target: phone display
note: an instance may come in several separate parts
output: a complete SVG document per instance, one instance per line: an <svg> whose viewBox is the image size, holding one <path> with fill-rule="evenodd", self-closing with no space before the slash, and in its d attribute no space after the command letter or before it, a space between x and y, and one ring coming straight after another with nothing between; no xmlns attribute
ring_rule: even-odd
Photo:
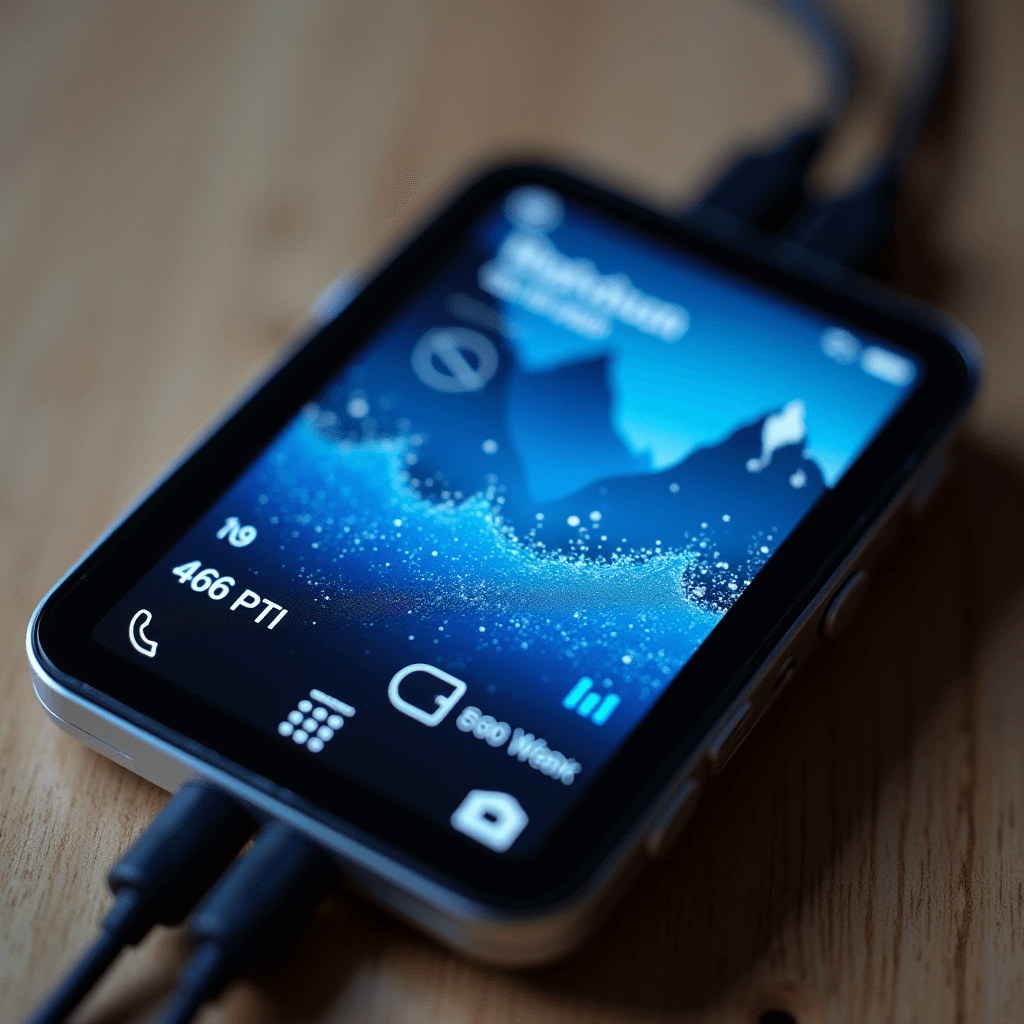
<svg viewBox="0 0 1024 1024"><path fill-rule="evenodd" d="M542 845L643 720L660 713L661 698L795 529L890 423L928 376L926 364L914 351L678 248L546 185L512 186L474 217L456 244L395 307L195 522L100 618L92 634L99 644L331 772L342 789L349 779L506 861L528 856Z"/></svg>

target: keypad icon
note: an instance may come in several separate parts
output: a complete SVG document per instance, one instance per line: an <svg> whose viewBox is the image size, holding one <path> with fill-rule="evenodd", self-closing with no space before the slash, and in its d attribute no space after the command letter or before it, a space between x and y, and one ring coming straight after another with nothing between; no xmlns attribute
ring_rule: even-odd
<svg viewBox="0 0 1024 1024"><path fill-rule="evenodd" d="M356 708L315 688L310 691L308 699L301 699L294 710L278 724L277 731L283 737L291 738L296 744L305 746L311 753L319 753L344 725L345 719L354 716Z"/></svg>

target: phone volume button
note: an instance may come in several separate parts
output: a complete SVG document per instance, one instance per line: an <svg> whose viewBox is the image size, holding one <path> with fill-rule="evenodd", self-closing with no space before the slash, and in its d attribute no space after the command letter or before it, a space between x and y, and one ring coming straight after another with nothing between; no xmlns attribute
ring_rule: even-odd
<svg viewBox="0 0 1024 1024"><path fill-rule="evenodd" d="M797 660L796 656L790 655L782 663L778 670L776 677L769 694L769 699L775 696L789 684L796 672Z"/></svg>
<svg viewBox="0 0 1024 1024"><path fill-rule="evenodd" d="M831 601L821 621L821 632L827 639L834 639L839 636L853 618L861 603L867 589L868 575L865 570L857 570L846 580Z"/></svg>
<svg viewBox="0 0 1024 1024"><path fill-rule="evenodd" d="M644 847L649 856L656 858L661 856L672 844L694 811L702 789L701 785L696 779L688 778L664 800L662 805L656 812L652 823L644 839Z"/></svg>
<svg viewBox="0 0 1024 1024"><path fill-rule="evenodd" d="M753 704L748 701L740 705L728 718L715 737L708 749L708 758L712 772L723 768L753 726L757 718Z"/></svg>

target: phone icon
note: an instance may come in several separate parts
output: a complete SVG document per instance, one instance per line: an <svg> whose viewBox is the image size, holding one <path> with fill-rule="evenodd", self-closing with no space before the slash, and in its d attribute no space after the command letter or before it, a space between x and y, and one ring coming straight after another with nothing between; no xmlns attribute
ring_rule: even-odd
<svg viewBox="0 0 1024 1024"><path fill-rule="evenodd" d="M132 645L139 653L151 658L155 657L159 643L147 638L145 634L145 629L152 622L153 616L149 610L143 608L138 610L131 619L129 627L129 639Z"/></svg>
<svg viewBox="0 0 1024 1024"><path fill-rule="evenodd" d="M397 710L429 727L438 726L455 704L460 700L467 690L467 683L433 666L421 663L417 663L403 668L392 677L388 689L388 695L391 703ZM450 693L444 695L438 694L433 699L438 709L429 711L407 701L400 695L399 688L402 681L412 673L425 673L438 679L452 688Z"/></svg>

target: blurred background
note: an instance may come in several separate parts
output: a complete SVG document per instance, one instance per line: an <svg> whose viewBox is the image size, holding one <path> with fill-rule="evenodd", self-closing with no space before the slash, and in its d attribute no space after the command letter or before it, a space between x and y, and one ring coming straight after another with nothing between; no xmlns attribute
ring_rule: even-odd
<svg viewBox="0 0 1024 1024"><path fill-rule="evenodd" d="M529 153L563 161L669 211L694 202L738 154L780 138L819 113L830 81L809 38L778 4L756 0L419 0L415 2L6 0L0 8L0 1018L23 1015L85 943L107 902L104 871L164 801L162 793L51 728L33 699L22 643L31 609L93 539L234 394L280 354L321 288L346 268L374 265L480 163ZM675 850L634 888L601 936L566 964L510 975L460 959L348 897L331 898L285 972L264 984L233 987L202 1021L799 1021L999 1020L1018 1016L1023 994L1024 849L1017 823L1024 786L1024 560L1019 539L1024 500L1024 9L1019 0L976 0L958 5L948 72L898 198L895 237L870 270L879 278L956 316L978 337L989 368L948 496L876 587L857 631L827 657L757 742L749 744ZM887 142L912 78L924 0L829 0L826 7L847 29L857 62L849 107L810 176L814 193L825 198L857 184ZM158 933L122 961L79 1018L108 1023L153 1019L186 949L178 932Z"/></svg>

